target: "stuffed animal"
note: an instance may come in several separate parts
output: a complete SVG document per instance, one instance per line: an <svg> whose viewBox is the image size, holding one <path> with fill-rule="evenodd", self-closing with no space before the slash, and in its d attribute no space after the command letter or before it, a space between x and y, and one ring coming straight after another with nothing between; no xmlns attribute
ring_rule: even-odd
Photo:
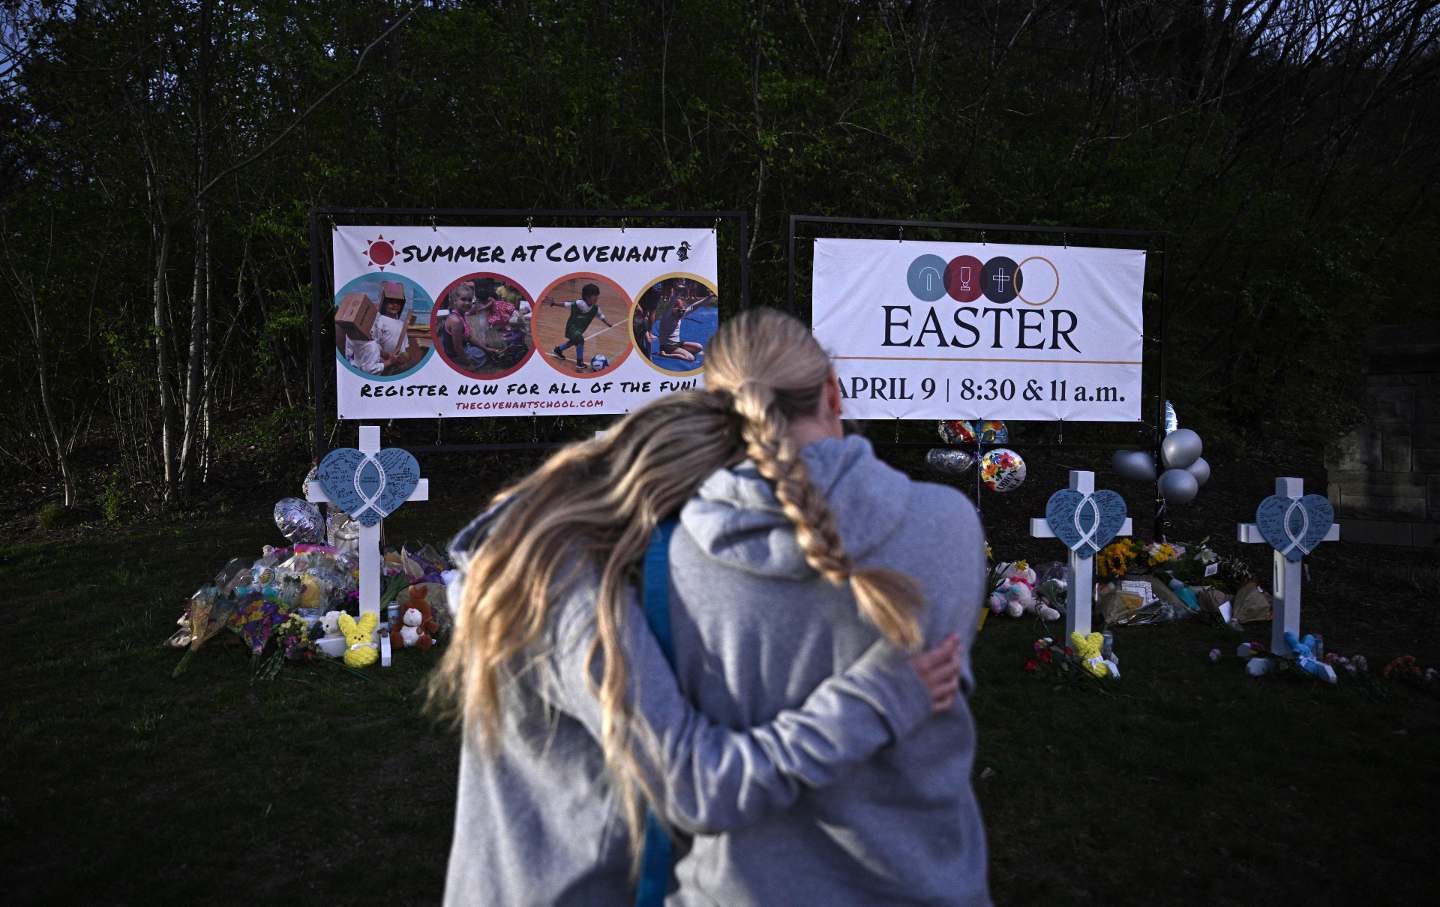
<svg viewBox="0 0 1440 907"><path fill-rule="evenodd" d="M990 609L997 614L1004 612L1011 617L1018 617L1027 612L1033 611L1044 621L1058 620L1059 612L1047 605L1035 595L1036 573L1023 560L1007 566L989 599Z"/></svg>
<svg viewBox="0 0 1440 907"><path fill-rule="evenodd" d="M1337 678L1333 667L1321 661L1314 656L1315 637L1309 633L1302 639L1292 632L1286 630L1284 639L1301 669L1318 678L1332 684L1336 683Z"/></svg>
<svg viewBox="0 0 1440 907"><path fill-rule="evenodd" d="M343 611L333 610L325 613L322 618L321 622L325 638L338 638L341 636L339 620L344 613Z"/></svg>
<svg viewBox="0 0 1440 907"><path fill-rule="evenodd" d="M427 590L425 584L417 584L410 586L410 598L403 606L401 622L391 630L391 644L393 648L416 647L426 651L434 644L433 634L439 631L439 624L434 618L427 597Z"/></svg>
<svg viewBox="0 0 1440 907"><path fill-rule="evenodd" d="M1259 643L1246 642L1239 645L1236 651L1236 656L1246 660L1246 672L1253 677L1259 677L1269 672L1273 666L1268 653Z"/></svg>
<svg viewBox="0 0 1440 907"><path fill-rule="evenodd" d="M365 612L358 622L348 614L342 612L338 619L338 624L348 644L343 657L346 666L354 668L366 667L375 663L380 658L374 631L378 623L378 615L373 612Z"/></svg>
<svg viewBox="0 0 1440 907"><path fill-rule="evenodd" d="M1113 677L1118 679L1119 675L1117 659L1106 660L1102 655L1103 635L1095 631L1085 636L1077 631L1071 633L1071 640L1076 656L1080 659L1082 667L1097 678Z"/></svg>

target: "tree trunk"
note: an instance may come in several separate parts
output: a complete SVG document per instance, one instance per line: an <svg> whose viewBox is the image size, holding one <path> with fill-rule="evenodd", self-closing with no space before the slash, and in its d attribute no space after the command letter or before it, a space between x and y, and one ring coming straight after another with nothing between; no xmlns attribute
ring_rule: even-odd
<svg viewBox="0 0 1440 907"><path fill-rule="evenodd" d="M153 325L155 332L157 379L161 413L161 450L164 488L163 495L166 500L172 500L178 491L178 475L176 459L176 428L177 416L175 395L171 384L170 325L166 272L168 268L171 237L171 229L168 224L160 223L155 227L157 243L153 284Z"/></svg>
<svg viewBox="0 0 1440 907"><path fill-rule="evenodd" d="M206 371L208 328L208 261L209 255L208 224L203 207L196 216L195 237L195 255L192 279L192 308L185 390L180 458L181 494L187 496L193 488L198 458L198 439Z"/></svg>
<svg viewBox="0 0 1440 907"><path fill-rule="evenodd" d="M208 96L210 89L213 52L211 27L213 2L205 2L200 7L198 29L199 54L195 80L196 87L194 153L194 258L192 276L192 302L180 461L181 493L187 497L193 489L195 475L199 472L201 416L208 363L210 265L209 260L209 225L205 194L208 178Z"/></svg>
<svg viewBox="0 0 1440 907"><path fill-rule="evenodd" d="M46 327L43 323L42 312L35 289L32 284L28 289L31 314L29 321L35 352L40 401L45 420L50 443L62 481L64 505L68 509L76 503L75 482L69 459L70 446L61 434L55 413L52 390L48 378L48 363L45 348Z"/></svg>

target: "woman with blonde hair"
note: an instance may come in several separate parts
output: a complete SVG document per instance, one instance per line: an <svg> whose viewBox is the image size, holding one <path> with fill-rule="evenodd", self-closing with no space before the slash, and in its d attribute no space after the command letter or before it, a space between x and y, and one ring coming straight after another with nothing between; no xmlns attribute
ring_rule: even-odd
<svg viewBox="0 0 1440 907"><path fill-rule="evenodd" d="M875 459L867 443L840 432L839 391L827 358L801 323L771 310L752 310L723 325L709 346L706 390L666 396L629 415L601 439L571 446L506 492L452 546L464 578L451 589L457 624L432 690L465 720L461 775L446 898L451 903L626 903L632 898L645 806L675 831L699 834L677 867L679 902L985 902L984 839L969 782L974 727L955 687L969 672L954 655L955 633L968 640L977 620L983 577L983 543L974 509L954 490L912 482ZM638 567L656 553L667 566L673 674L637 603ZM944 643L904 663L927 640Z"/></svg>

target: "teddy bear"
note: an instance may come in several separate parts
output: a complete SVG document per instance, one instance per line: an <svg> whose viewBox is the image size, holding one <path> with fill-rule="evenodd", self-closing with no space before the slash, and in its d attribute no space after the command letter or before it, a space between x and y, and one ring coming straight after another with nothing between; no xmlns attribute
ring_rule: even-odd
<svg viewBox="0 0 1440 907"><path fill-rule="evenodd" d="M373 612L365 612L357 622L350 614L341 613L338 619L338 625L348 644L343 657L346 667L361 668L374 664L380 657L374 631L378 623L378 615Z"/></svg>
<svg viewBox="0 0 1440 907"><path fill-rule="evenodd" d="M1101 633L1095 632L1085 635L1076 631L1071 633L1071 640L1074 651L1083 668L1097 678L1108 678L1119 679L1118 658L1105 659L1102 654L1104 639Z"/></svg>
<svg viewBox="0 0 1440 907"><path fill-rule="evenodd" d="M430 649L434 643L433 635L439 631L439 623L435 620L427 598L426 588L424 584L411 585L409 600L404 604L400 623L391 629L391 644L393 648L415 647L424 650Z"/></svg>
<svg viewBox="0 0 1440 907"><path fill-rule="evenodd" d="M1035 596L1036 573L1023 561L1018 561L1005 568L989 599L990 609L997 614L1003 612L1012 617L1019 617L1028 611L1034 611L1044 622L1058 619L1060 613Z"/></svg>
<svg viewBox="0 0 1440 907"><path fill-rule="evenodd" d="M332 610L325 613L321 618L321 622L325 638L337 638L341 636L339 619L344 612L337 610Z"/></svg>

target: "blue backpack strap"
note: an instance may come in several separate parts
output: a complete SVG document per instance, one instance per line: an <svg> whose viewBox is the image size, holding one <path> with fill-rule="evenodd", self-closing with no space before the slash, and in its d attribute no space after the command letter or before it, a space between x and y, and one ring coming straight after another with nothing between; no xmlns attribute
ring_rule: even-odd
<svg viewBox="0 0 1440 907"><path fill-rule="evenodd" d="M671 519L658 524L653 533L643 561L642 605L648 626L671 667L675 665L669 608L669 544L678 520ZM640 876L637 885L635 907L662 907L666 896L673 865L673 843L664 827L652 812L647 811L644 846Z"/></svg>

